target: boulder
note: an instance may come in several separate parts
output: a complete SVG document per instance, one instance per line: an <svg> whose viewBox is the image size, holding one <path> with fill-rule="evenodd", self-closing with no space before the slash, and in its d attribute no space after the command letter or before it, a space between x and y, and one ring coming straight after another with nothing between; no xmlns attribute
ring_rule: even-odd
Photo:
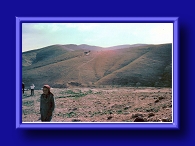
<svg viewBox="0 0 195 146"><path fill-rule="evenodd" d="M142 117L139 117L135 118L134 122L145 122L145 121Z"/></svg>

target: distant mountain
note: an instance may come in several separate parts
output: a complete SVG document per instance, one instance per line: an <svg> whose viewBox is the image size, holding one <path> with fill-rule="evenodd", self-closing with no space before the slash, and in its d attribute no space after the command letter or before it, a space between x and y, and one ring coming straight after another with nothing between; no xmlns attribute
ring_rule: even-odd
<svg viewBox="0 0 195 146"><path fill-rule="evenodd" d="M145 46L149 44L134 44L132 45L119 45L105 48L107 49L105 50L114 50L118 49L131 48L136 47Z"/></svg>
<svg viewBox="0 0 195 146"><path fill-rule="evenodd" d="M79 45L79 47L85 50L100 50L104 49L104 48L96 46L92 46L84 44L80 44L82 45Z"/></svg>
<svg viewBox="0 0 195 146"><path fill-rule="evenodd" d="M149 45L145 44L123 45L106 48L96 46L92 46L84 44L80 45L69 44L67 45L54 45L22 53L22 79L24 83L29 87L33 82L37 88L41 88L44 84L48 84L54 87L81 86L96 86L98 87L102 85L138 86L147 86L151 87L155 86L166 87L171 87L172 83L172 44ZM83 53L89 50L89 53Z"/></svg>

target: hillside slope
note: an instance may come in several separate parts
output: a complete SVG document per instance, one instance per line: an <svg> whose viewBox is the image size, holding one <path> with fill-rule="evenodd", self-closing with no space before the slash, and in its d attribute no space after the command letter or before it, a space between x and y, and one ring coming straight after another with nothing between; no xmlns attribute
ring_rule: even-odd
<svg viewBox="0 0 195 146"><path fill-rule="evenodd" d="M36 50L23 53L23 58L22 79L28 87L33 82L37 88L41 88L43 84L48 84L54 87L66 87L71 85L88 86L113 85L128 86L160 86L171 87L172 81L172 44L151 45L131 46L127 48L121 49L120 47L112 49L108 49L95 46L90 47L89 45L56 45L50 46ZM89 55L85 55L84 53L86 50L90 51Z"/></svg>

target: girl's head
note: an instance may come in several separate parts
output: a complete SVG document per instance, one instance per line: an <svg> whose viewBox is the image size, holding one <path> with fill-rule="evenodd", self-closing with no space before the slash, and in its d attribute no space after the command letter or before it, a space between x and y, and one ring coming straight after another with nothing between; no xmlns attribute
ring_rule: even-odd
<svg viewBox="0 0 195 146"><path fill-rule="evenodd" d="M48 85L44 85L43 88L43 94L47 94L51 93L50 90L51 87Z"/></svg>

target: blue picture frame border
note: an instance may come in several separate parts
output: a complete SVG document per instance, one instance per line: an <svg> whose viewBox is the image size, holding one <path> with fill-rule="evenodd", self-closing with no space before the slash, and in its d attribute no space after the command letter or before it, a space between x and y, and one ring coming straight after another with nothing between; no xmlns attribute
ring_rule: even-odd
<svg viewBox="0 0 195 146"><path fill-rule="evenodd" d="M16 129L170 129L179 130L179 72L179 47L178 42L179 34L178 29L179 31L178 21L179 17L16 17ZM173 122L165 122L161 123L157 122L151 123L143 122L117 123L113 122L113 123L84 123L22 123L22 98L21 100L22 94L21 86L22 78L22 62L21 60L22 48L21 44L22 40L21 31L22 33L22 23L48 23L46 22L57 23L63 22L66 23L70 22L75 23L79 22L90 23L96 22L103 23L105 22L110 23L110 22L127 23L173 23L173 76L172 80L173 96Z"/></svg>

